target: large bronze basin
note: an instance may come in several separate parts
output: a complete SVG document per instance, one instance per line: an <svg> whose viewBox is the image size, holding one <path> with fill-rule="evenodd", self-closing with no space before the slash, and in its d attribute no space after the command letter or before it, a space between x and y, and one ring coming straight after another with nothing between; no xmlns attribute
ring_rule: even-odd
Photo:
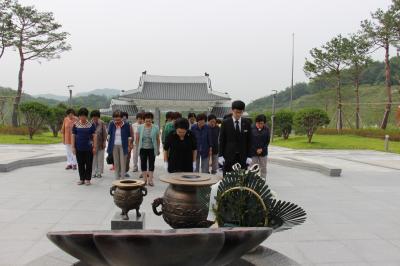
<svg viewBox="0 0 400 266"><path fill-rule="evenodd" d="M152 204L153 212L157 215L162 216L165 222L175 229L190 228L205 228L209 227L214 223L207 220L209 209L208 205L209 201L209 187L219 181L218 177L213 175L197 173L175 173L165 177L160 178L160 180L170 184L166 190L163 197L155 199ZM161 206L161 210L157 209Z"/></svg>
<svg viewBox="0 0 400 266"><path fill-rule="evenodd" d="M146 265L159 266L163 265L178 266L184 265L191 266L210 265L215 266L226 265L238 259L247 252L262 243L272 232L272 228L262 227L254 227L250 228L238 227L236 228L221 228L211 229L207 228L158 230L123 230L113 231L51 232L47 234L48 238L61 249L88 265L115 266L139 266Z"/></svg>

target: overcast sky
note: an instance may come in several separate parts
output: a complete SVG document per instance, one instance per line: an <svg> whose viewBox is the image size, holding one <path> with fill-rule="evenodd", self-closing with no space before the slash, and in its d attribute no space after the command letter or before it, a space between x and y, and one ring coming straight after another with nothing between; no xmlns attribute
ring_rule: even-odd
<svg viewBox="0 0 400 266"><path fill-rule="evenodd" d="M302 68L310 49L319 46L337 34L345 34L357 31L361 20L368 18L370 13L379 7L385 8L390 4L391 0L338 0L334 1L310 0L244 0L240 1L230 0L148 0L144 1L118 0L19 0L24 4L35 5L40 11L53 11L57 21L63 25L63 29L71 34L69 41L72 46L72 51L62 54L61 59L43 63L29 62L26 66L24 92L31 94L49 93L67 95L66 85L75 84L74 93L100 88L114 88L124 90L135 89L142 71L147 70L148 74L165 75L202 75L206 72L210 73L214 90L230 93L233 99L241 99L247 102L269 94L274 89L281 90L290 85L291 67L291 44L292 32L295 32L295 82L306 81ZM17 88L18 55L10 49L0 62L0 85ZM379 52L375 57L381 59Z"/></svg>

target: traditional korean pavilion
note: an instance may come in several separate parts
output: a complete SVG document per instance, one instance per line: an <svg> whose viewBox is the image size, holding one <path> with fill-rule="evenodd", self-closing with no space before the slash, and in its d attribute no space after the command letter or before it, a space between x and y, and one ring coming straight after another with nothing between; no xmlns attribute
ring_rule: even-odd
<svg viewBox="0 0 400 266"><path fill-rule="evenodd" d="M226 93L216 92L212 87L211 80L206 72L204 76L170 76L148 75L145 70L140 78L137 89L122 92L118 98L112 100L109 108L100 110L103 115L111 115L114 110L127 111L130 117L134 117L138 111L152 111L155 115L155 123L160 124L161 112L176 111L182 112L189 111L199 113L199 112L212 113L221 118L230 112L231 100L230 96Z"/></svg>

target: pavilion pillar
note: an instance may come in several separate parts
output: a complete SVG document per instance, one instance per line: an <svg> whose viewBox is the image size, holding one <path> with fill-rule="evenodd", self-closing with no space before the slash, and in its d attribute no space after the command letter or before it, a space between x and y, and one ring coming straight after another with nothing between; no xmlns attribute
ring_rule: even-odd
<svg viewBox="0 0 400 266"><path fill-rule="evenodd" d="M155 122L160 129L161 127L161 113L159 108L157 106L155 109Z"/></svg>

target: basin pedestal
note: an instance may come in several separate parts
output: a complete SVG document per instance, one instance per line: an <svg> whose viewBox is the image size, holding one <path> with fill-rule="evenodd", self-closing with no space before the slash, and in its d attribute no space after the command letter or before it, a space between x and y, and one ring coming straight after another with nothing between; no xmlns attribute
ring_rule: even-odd
<svg viewBox="0 0 400 266"><path fill-rule="evenodd" d="M118 230L139 229L144 229L145 221L145 212L142 211L140 217L137 217L134 213L128 214L129 219L127 220L123 219L123 217L121 217L120 212L116 212L114 216L111 221L111 230Z"/></svg>

